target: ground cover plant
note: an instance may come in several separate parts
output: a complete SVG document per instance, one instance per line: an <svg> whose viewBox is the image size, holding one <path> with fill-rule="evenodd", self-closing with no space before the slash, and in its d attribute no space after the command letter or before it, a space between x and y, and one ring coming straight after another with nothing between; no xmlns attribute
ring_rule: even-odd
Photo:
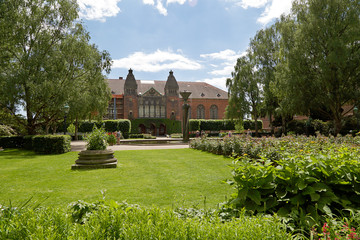
<svg viewBox="0 0 360 240"><path fill-rule="evenodd" d="M344 137L330 138L321 136L308 138L304 137L264 138L256 139L244 136L240 137L226 138L222 141L198 139L191 143L192 147L203 150L234 157L233 168L233 178L227 181L234 186L237 192L229 202L230 206L236 209L244 208L255 213L275 213L288 221L288 227L293 230L297 228L309 229L313 226L321 227L332 216L348 216L360 210L360 138L348 136Z"/></svg>
<svg viewBox="0 0 360 240"><path fill-rule="evenodd" d="M232 177L228 165L232 160L223 157L188 149L166 150L116 151L115 156L118 160L118 168L81 171L70 171L71 166L77 158L77 152L71 152L59 155L38 155L31 151L12 149L6 149L0 152L0 204L8 206L9 200L15 204L24 201L33 195L33 201L40 202L47 199L42 205L47 206L63 206L80 199L91 202L97 200L101 197L100 191L106 192L107 198L120 202L124 200L144 206L170 207L174 206L191 207L195 205L202 206L206 197L206 207L215 208L217 204L224 201L233 191L227 184L221 183L224 179Z"/></svg>
<svg viewBox="0 0 360 240"><path fill-rule="evenodd" d="M289 239L291 235L286 232L285 226L275 217L265 216L248 217L242 212L237 219L230 221L224 221L216 212L208 211L203 211L199 214L193 215L187 215L177 209L161 208L156 207L146 208L128 204L111 201L100 201L92 203L77 201L65 208L56 208L50 207L42 208L30 206L16 208L9 206L0 206L0 239L7 239L255 239Z"/></svg>

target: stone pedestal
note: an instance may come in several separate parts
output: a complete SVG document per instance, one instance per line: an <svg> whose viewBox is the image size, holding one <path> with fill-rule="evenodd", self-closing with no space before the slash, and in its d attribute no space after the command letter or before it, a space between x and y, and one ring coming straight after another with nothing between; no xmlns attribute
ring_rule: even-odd
<svg viewBox="0 0 360 240"><path fill-rule="evenodd" d="M71 168L72 170L81 169L91 169L112 168L116 168L117 166L117 160L114 156L114 151L110 150L84 150L86 151L81 151L79 154L79 158L76 160L74 166L73 164Z"/></svg>

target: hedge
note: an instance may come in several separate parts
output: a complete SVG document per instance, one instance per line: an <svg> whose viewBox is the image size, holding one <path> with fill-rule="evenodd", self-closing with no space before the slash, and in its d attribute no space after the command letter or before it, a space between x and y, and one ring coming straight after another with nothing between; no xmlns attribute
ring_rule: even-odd
<svg viewBox="0 0 360 240"><path fill-rule="evenodd" d="M143 124L146 128L150 129L151 124L154 124L156 128L160 128L160 124L164 124L166 127L166 133L168 134L177 133L181 133L181 121L166 119L152 119L148 118L150 119L137 119L131 120L131 134L136 134L140 133L138 128L140 124Z"/></svg>
<svg viewBox="0 0 360 240"><path fill-rule="evenodd" d="M33 150L39 153L52 153L56 154L68 152L71 150L71 136L67 135L35 135L33 136L10 136L0 137L0 146L4 148L23 148L29 150Z"/></svg>
<svg viewBox="0 0 360 240"><path fill-rule="evenodd" d="M129 137L129 135L131 127L131 123L129 120L125 119L123 120L106 120L102 122L88 121L83 121L79 123L79 132L92 132L92 131L95 125L98 129L104 126L106 132L114 132L121 131L125 139Z"/></svg>
<svg viewBox="0 0 360 240"><path fill-rule="evenodd" d="M24 140L22 136L0 136L0 147L7 148L23 148L24 144Z"/></svg>
<svg viewBox="0 0 360 240"><path fill-rule="evenodd" d="M32 137L32 142L33 150L38 153L57 154L68 152L71 150L71 136L67 135L37 135Z"/></svg>
<svg viewBox="0 0 360 240"><path fill-rule="evenodd" d="M196 119L192 119L189 121L190 131L195 131L199 130L200 131L204 130L205 131L224 131L235 130L235 121L231 120L212 120ZM251 120L245 120L244 122L243 120L244 129L248 129L255 130L255 121ZM262 121L258 120L258 129L262 129Z"/></svg>

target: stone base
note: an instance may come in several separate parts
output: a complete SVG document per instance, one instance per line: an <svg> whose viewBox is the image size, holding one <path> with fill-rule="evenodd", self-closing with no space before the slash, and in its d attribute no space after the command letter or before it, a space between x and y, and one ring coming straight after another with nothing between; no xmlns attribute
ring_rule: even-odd
<svg viewBox="0 0 360 240"><path fill-rule="evenodd" d="M79 152L79 158L76 160L74 166L73 164L71 168L72 170L83 169L93 169L112 168L116 168L117 166L117 160L114 156L114 151L110 150L88 150L84 151Z"/></svg>

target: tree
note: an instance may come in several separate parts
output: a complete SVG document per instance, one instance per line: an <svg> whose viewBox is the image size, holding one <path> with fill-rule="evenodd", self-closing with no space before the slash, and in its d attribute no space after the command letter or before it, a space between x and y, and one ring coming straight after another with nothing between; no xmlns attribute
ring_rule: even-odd
<svg viewBox="0 0 360 240"><path fill-rule="evenodd" d="M275 80L276 67L279 61L278 55L279 49L279 35L274 24L271 27L264 29L259 30L256 34L254 38L250 42L250 48L253 55L253 59L255 63L257 71L259 75L263 91L264 99L262 113L263 117L268 116L272 134L274 131L274 127L272 123L273 117L276 114L275 109L278 108L278 101L276 96L271 86L274 84Z"/></svg>
<svg viewBox="0 0 360 240"><path fill-rule="evenodd" d="M354 0L326 0L322 1L314 0L298 0L294 2L292 10L294 24L292 29L293 43L288 42L288 46L281 46L285 56L279 69L279 76L283 81L283 94L297 112L303 113L312 109L316 109L324 114L330 113L330 118L335 122L335 136L339 133L342 127L342 121L344 117L348 112L343 111L342 107L346 104L353 104L359 102L360 90L360 17L360 4ZM283 27L282 32L282 38L286 40L287 29Z"/></svg>
<svg viewBox="0 0 360 240"><path fill-rule="evenodd" d="M0 79L0 107L7 108L12 111L8 106L20 105L26 110L26 127L28 134L35 134L38 127L50 125L64 116L62 110L65 103L73 106L80 105L87 111L103 112L106 107L104 103L110 99L110 92L101 71L105 70L108 74L110 70L111 61L108 53L99 51L96 46L89 43L90 38L80 22L75 21L78 17L76 0L31 0L27 1L17 0L11 1L1 1L0 6L1 13L0 34L2 38L0 46L0 66L1 70ZM88 93L91 92L92 100L86 101L79 93Z"/></svg>
<svg viewBox="0 0 360 240"><path fill-rule="evenodd" d="M238 119L241 123L246 113L247 114L250 113L253 117L255 121L255 127L256 137L258 134L258 127L257 120L259 117L262 100L262 96L261 83L259 77L259 73L255 69L255 64L252 58L251 53L248 53L247 56L240 57L237 61L234 72L232 72L232 78L227 80L227 86L230 98L229 99L229 104L227 108L227 117L233 119Z"/></svg>

